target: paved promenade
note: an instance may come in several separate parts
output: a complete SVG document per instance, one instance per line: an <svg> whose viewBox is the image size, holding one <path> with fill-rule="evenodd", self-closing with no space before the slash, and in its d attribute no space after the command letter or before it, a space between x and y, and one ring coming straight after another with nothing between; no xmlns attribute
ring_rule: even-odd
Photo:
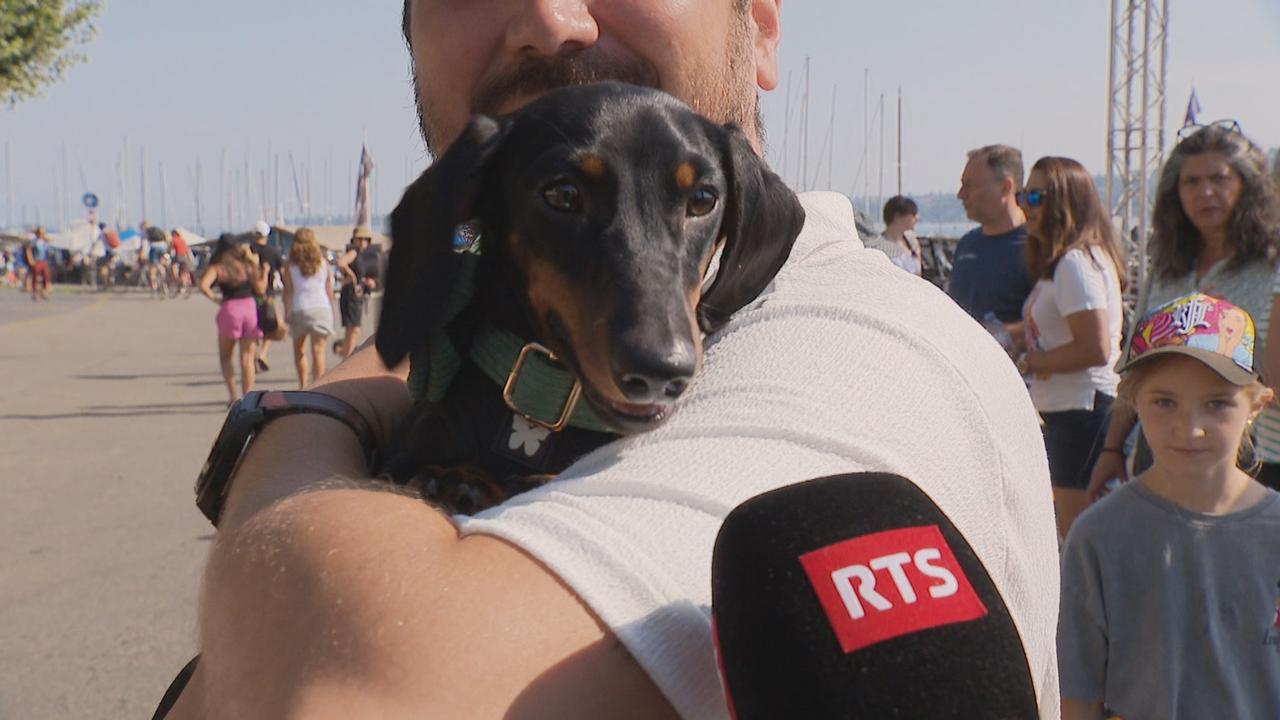
<svg viewBox="0 0 1280 720"><path fill-rule="evenodd" d="M15 290L0 287L0 720L149 717L172 676L195 652L195 613L199 576L214 531L193 505L193 481L224 415L225 391L217 366L213 303L197 295L185 300L155 301L142 294L55 293L52 303L35 304ZM260 377L258 388L290 389L296 384L289 346L277 343L270 350L271 371Z"/></svg>

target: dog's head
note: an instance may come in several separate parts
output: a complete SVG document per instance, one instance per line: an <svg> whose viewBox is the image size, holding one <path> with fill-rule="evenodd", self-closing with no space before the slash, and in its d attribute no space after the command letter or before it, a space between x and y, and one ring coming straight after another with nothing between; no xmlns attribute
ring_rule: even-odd
<svg viewBox="0 0 1280 720"><path fill-rule="evenodd" d="M526 329L576 373L595 412L607 425L625 433L644 430L662 420L701 364L702 332L711 333L764 290L787 258L805 217L796 197L758 158L739 128L714 124L663 92L613 82L560 89L501 119L477 116L442 157L410 186L392 216L393 245L376 345L385 363L394 365L439 326L463 259L452 247L456 226L475 220L483 230L483 258L523 306ZM704 276L716 250L722 251L715 278L704 292Z"/></svg>

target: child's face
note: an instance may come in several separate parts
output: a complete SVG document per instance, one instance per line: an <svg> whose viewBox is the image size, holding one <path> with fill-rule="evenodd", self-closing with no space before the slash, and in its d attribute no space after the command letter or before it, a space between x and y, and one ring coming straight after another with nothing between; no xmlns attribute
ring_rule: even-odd
<svg viewBox="0 0 1280 720"><path fill-rule="evenodd" d="M1183 356L1173 356L1157 360L1159 364L1141 384L1136 395L1136 409L1157 464L1184 472L1207 471L1224 463L1234 467L1246 423L1262 409L1263 400L1254 401L1246 389L1228 382L1196 359Z"/></svg>

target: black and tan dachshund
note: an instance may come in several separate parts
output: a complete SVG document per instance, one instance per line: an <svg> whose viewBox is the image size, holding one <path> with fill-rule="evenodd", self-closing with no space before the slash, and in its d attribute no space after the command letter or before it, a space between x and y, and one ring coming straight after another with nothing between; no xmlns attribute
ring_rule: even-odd
<svg viewBox="0 0 1280 720"><path fill-rule="evenodd" d="M796 196L766 167L737 126L712 123L666 93L616 82L557 89L506 117L474 117L457 141L408 188L392 216L393 240L376 348L389 367L412 353L410 385L418 396L419 412L382 474L396 482L416 484L432 500L455 512L475 512L546 480L584 453L622 434L641 432L663 422L700 367L703 334L713 332L766 288L787 258L805 217ZM549 414L539 417L514 400L513 384L536 385L555 368L565 376ZM709 285L703 280L717 251L720 262ZM539 387L520 389L536 398Z"/></svg>

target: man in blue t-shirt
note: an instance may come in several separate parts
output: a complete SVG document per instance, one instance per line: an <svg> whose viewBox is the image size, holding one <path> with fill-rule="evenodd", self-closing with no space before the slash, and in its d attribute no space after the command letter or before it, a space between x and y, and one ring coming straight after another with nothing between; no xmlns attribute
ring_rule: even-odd
<svg viewBox="0 0 1280 720"><path fill-rule="evenodd" d="M1014 197L1023 184L1023 164L1020 150L1004 145L993 145L970 151L957 196L964 206L967 216L981 226L966 234L957 245L947 292L967 313L982 323L990 312L1003 324L1013 343L1011 355L1015 356L1022 350L1023 338L1022 307L1034 284L1025 267L1023 247L1026 240L1025 217Z"/></svg>

